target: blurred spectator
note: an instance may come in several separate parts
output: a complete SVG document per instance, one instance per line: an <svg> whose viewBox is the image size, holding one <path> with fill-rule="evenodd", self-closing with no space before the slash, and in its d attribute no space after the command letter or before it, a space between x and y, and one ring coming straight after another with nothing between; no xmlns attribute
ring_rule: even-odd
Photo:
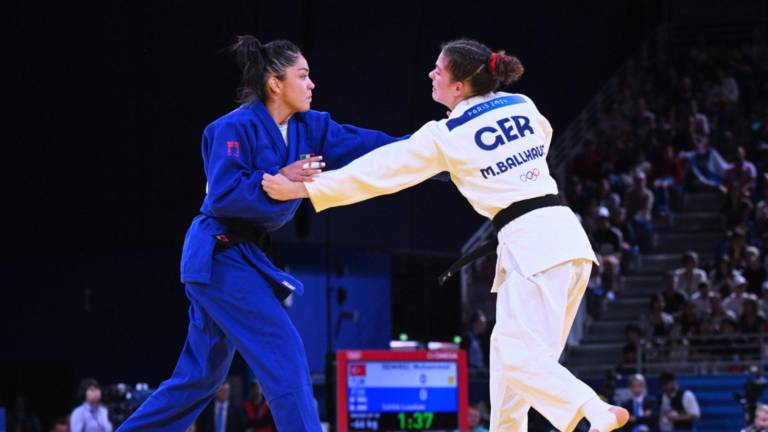
<svg viewBox="0 0 768 432"><path fill-rule="evenodd" d="M768 432L768 405L762 404L758 404L755 412L755 416L753 424L748 427L741 430L741 432Z"/></svg>
<svg viewBox="0 0 768 432"><path fill-rule="evenodd" d="M74 409L70 416L70 432L111 432L113 427L108 417L108 411L106 407L101 404L101 389L99 384L94 378L87 378L80 382L79 391L79 399L83 401L81 405Z"/></svg>
<svg viewBox="0 0 768 432"><path fill-rule="evenodd" d="M697 311L696 305L692 302L688 302L685 306L682 314L680 318L680 323L682 335L689 337L698 335L700 332L700 316Z"/></svg>
<svg viewBox="0 0 768 432"><path fill-rule="evenodd" d="M762 286L761 296L759 300L759 307L764 316L768 317L768 281L765 281Z"/></svg>
<svg viewBox="0 0 768 432"><path fill-rule="evenodd" d="M689 390L683 389L679 387L675 375L671 373L662 373L660 377L660 383L662 388L662 392L660 408L660 422L659 427L661 431L674 431L695 430L695 422L701 416L698 402L694 394Z"/></svg>
<svg viewBox="0 0 768 432"><path fill-rule="evenodd" d="M653 234L652 213L654 200L654 196L652 192L647 186L646 174L641 171L634 173L633 186L625 193L624 200L626 208L629 225L633 234L632 243L637 244L643 253L647 253L651 251L653 247Z"/></svg>
<svg viewBox="0 0 768 432"><path fill-rule="evenodd" d="M467 416L468 432L488 432L488 429L481 424L481 415L480 411L477 407L470 405L467 411Z"/></svg>
<svg viewBox="0 0 768 432"><path fill-rule="evenodd" d="M726 310L732 313L737 317L741 316L743 308L743 302L750 296L746 292L747 282L745 278L740 274L737 273L734 277L734 291L723 301L723 305Z"/></svg>
<svg viewBox="0 0 768 432"><path fill-rule="evenodd" d="M642 374L636 374L629 377L629 386L632 397L622 405L630 414L630 420L621 430L627 432L643 432L656 430L656 424L658 420L658 403L655 398L647 395L647 390L645 378Z"/></svg>
<svg viewBox="0 0 768 432"><path fill-rule="evenodd" d="M663 213L665 213L672 209L680 199L680 187L683 175L683 166L680 158L676 155L673 147L669 144L665 149L664 158L657 162L653 172L653 188L656 195L659 210Z"/></svg>
<svg viewBox="0 0 768 432"><path fill-rule="evenodd" d="M51 432L69 432L69 420L66 418L61 418L54 420L55 421L51 424L50 431Z"/></svg>
<svg viewBox="0 0 768 432"><path fill-rule="evenodd" d="M485 334L488 328L487 319L484 313L480 310L476 310L470 317L470 328L462 336L461 348L467 352L468 358L468 365L472 373L488 373L488 368L485 359L481 337Z"/></svg>
<svg viewBox="0 0 768 432"><path fill-rule="evenodd" d="M710 131L709 122L707 116L703 114L699 111L698 103L695 99L691 99L689 106L690 112L688 120L689 132L693 140L696 142L709 139Z"/></svg>
<svg viewBox="0 0 768 432"><path fill-rule="evenodd" d="M722 296L726 296L730 294L733 288L733 279L734 275L733 268L731 264L731 258L727 255L721 255L718 259L715 267L709 274L709 278L711 285L711 292L718 293Z"/></svg>
<svg viewBox="0 0 768 432"><path fill-rule="evenodd" d="M234 404L230 402L230 383L226 380L219 388L216 393L214 398L201 413L198 419L198 430L201 432L242 432L245 428L245 421L241 410Z"/></svg>
<svg viewBox="0 0 768 432"><path fill-rule="evenodd" d="M711 327L716 333L720 331L720 329L722 322L727 316L727 312L723 305L722 298L719 293L711 293L710 298L710 313L704 318L710 323Z"/></svg>
<svg viewBox="0 0 768 432"><path fill-rule="evenodd" d="M699 284L699 288L691 297L691 302L696 311L699 316L704 316L710 313L711 307L711 303L710 298L711 294L708 282L702 282Z"/></svg>
<svg viewBox="0 0 768 432"><path fill-rule="evenodd" d="M697 288L701 282L707 281L707 275L705 271L698 267L698 254L692 251L688 251L683 256L682 260L683 266L675 271L676 285L677 289L684 292L688 295L691 295Z"/></svg>
<svg viewBox="0 0 768 432"><path fill-rule="evenodd" d="M762 287L763 283L766 279L766 270L761 260L760 251L756 246L746 246L746 264L742 274L747 281L747 292L760 296L762 293Z"/></svg>
<svg viewBox="0 0 768 432"><path fill-rule="evenodd" d="M746 257L747 239L746 232L743 227L738 226L727 234L728 238L727 246L725 252L730 257L733 269L736 270L742 270L746 265Z"/></svg>
<svg viewBox="0 0 768 432"><path fill-rule="evenodd" d="M592 238L593 246L603 267L602 274L602 285L608 300L613 300L614 296L614 292L618 284L618 279L620 272L620 265L622 254L623 235L617 228L611 225L609 210L605 207L599 207L597 211L598 221L597 229L592 234Z"/></svg>
<svg viewBox="0 0 768 432"><path fill-rule="evenodd" d="M768 173L763 173L762 177L761 188L762 194L761 198L756 205L754 213L755 219L755 233L758 238L763 238L768 232ZM765 149L768 150L768 145Z"/></svg>
<svg viewBox="0 0 768 432"><path fill-rule="evenodd" d="M759 333L765 329L766 319L765 317L759 309L757 299L751 295L745 299L742 306L743 308L739 323L741 334L754 334Z"/></svg>
<svg viewBox="0 0 768 432"><path fill-rule="evenodd" d="M250 398L243 401L242 405L245 417L246 432L276 432L274 420L265 397L262 392L259 382L253 379L250 391Z"/></svg>
<svg viewBox="0 0 768 432"><path fill-rule="evenodd" d="M669 314L675 316L679 315L681 313L684 306L688 300L688 294L676 287L676 280L675 273L671 271L665 273L663 283L663 289L661 293L664 300L665 306L664 311Z"/></svg>
<svg viewBox="0 0 768 432"><path fill-rule="evenodd" d="M667 336L674 322L674 318L669 314L663 311L665 307L663 295L653 295L650 300L649 308L651 313L645 317L644 321L645 333L655 338L659 337L663 338Z"/></svg>
<svg viewBox="0 0 768 432"><path fill-rule="evenodd" d="M15 400L15 408L13 412L9 417L7 423L9 432L41 432L42 428L40 420L34 413L30 412L27 402L27 398L23 396L18 396Z"/></svg>

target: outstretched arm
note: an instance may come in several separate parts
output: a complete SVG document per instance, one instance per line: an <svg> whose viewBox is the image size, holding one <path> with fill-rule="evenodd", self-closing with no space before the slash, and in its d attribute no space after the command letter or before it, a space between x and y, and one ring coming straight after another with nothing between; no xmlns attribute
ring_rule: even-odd
<svg viewBox="0 0 768 432"><path fill-rule="evenodd" d="M407 137L394 137L379 131L362 128L350 125L336 123L326 112L314 112L315 120L318 124L317 131L320 142L320 152L324 157L329 169L335 169L343 167L355 159L375 149L392 142L406 138Z"/></svg>
<svg viewBox="0 0 768 432"><path fill-rule="evenodd" d="M317 212L327 208L355 203L377 196L393 193L419 183L448 168L443 155L435 139L437 135L437 122L429 122L409 138L377 149L355 160L343 168L315 175L312 183L297 184L289 182L285 177L265 175L262 184L265 190L273 199L282 200L310 197Z"/></svg>

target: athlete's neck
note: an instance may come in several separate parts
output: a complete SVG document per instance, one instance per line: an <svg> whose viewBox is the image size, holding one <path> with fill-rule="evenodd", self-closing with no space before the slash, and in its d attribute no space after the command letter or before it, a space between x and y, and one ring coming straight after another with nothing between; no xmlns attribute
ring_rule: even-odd
<svg viewBox="0 0 768 432"><path fill-rule="evenodd" d="M272 99L268 99L265 103L266 108L270 115L278 125L282 125L288 122L291 117L295 112L283 103L279 101Z"/></svg>

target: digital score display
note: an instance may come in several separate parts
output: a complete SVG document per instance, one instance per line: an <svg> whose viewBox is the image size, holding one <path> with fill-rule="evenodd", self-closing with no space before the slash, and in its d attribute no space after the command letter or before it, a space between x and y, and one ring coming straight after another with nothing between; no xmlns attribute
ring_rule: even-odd
<svg viewBox="0 0 768 432"><path fill-rule="evenodd" d="M338 351L337 356L337 427L339 432L356 431L457 431L466 429L467 383L466 359L464 351Z"/></svg>

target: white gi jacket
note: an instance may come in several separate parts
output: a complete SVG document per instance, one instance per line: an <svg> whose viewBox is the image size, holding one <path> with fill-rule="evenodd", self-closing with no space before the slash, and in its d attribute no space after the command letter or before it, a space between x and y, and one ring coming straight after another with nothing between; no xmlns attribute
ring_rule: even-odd
<svg viewBox="0 0 768 432"><path fill-rule="evenodd" d="M557 184L551 176L546 161L552 135L552 127L530 99L523 95L498 92L469 98L459 103L447 119L429 122L408 138L379 148L355 160L341 169L324 172L315 176L313 182L305 183L312 203L317 211L358 202L372 197L393 193L421 182L443 171L449 172L451 179L477 212L491 219L501 210L520 200L558 193ZM567 206L539 208L516 219L503 228L499 234L498 256L508 254L517 265L517 269L525 278L567 261L582 258L597 262L587 237L577 218ZM492 290L496 291L503 281L507 270L498 266Z"/></svg>

